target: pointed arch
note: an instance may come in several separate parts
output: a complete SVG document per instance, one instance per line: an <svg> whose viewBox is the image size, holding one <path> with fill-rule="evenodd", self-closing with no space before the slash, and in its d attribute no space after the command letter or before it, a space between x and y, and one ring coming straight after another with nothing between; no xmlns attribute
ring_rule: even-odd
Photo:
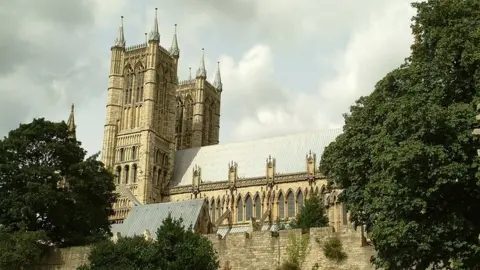
<svg viewBox="0 0 480 270"><path fill-rule="evenodd" d="M121 178L122 172L121 166L117 166L116 170L117 176L117 184L121 184L122 176Z"/></svg>
<svg viewBox="0 0 480 270"><path fill-rule="evenodd" d="M285 199L281 190L278 194L278 202L277 200L278 206L278 217L280 218L284 218L285 216Z"/></svg>
<svg viewBox="0 0 480 270"><path fill-rule="evenodd" d="M217 214L217 218L221 218L219 217L223 214L222 209L222 205L221 201L220 196L218 196L216 202L216 208Z"/></svg>
<svg viewBox="0 0 480 270"><path fill-rule="evenodd" d="M177 97L176 102L176 123L175 130L176 128L176 133L180 135L182 133L183 125L183 120L184 114L183 116L184 110L184 104L183 100L179 97Z"/></svg>
<svg viewBox="0 0 480 270"><path fill-rule="evenodd" d="M137 178L138 170L137 164L133 164L132 166L133 170L133 183L136 183L137 182Z"/></svg>
<svg viewBox="0 0 480 270"><path fill-rule="evenodd" d="M210 203L211 220L213 222L217 221L216 220L216 212L215 203L215 199L216 198L212 197Z"/></svg>
<svg viewBox="0 0 480 270"><path fill-rule="evenodd" d="M137 72L142 71L146 68L143 67L145 67L144 63L140 60L137 60L135 63L134 68L135 66L134 71Z"/></svg>
<svg viewBox="0 0 480 270"><path fill-rule="evenodd" d="M243 210L244 206L243 201L241 195L239 195L237 199L237 222L242 222L243 220Z"/></svg>
<svg viewBox="0 0 480 270"><path fill-rule="evenodd" d="M260 194L257 192L255 196L254 203L255 213L255 217L256 219L260 219L262 215L262 205L260 197Z"/></svg>
<svg viewBox="0 0 480 270"><path fill-rule="evenodd" d="M300 213L304 205L304 195L301 190L299 190L296 197L297 207L297 214Z"/></svg>
<svg viewBox="0 0 480 270"><path fill-rule="evenodd" d="M125 173L124 177L125 181L125 184L129 184L129 178L130 170L129 165L127 165L124 167Z"/></svg>
<svg viewBox="0 0 480 270"><path fill-rule="evenodd" d="M295 197L293 192L290 188L287 193L287 213L288 217L294 217L295 215Z"/></svg>
<svg viewBox="0 0 480 270"><path fill-rule="evenodd" d="M253 212L253 202L252 197L250 193L247 193L246 197L245 198L245 221L247 221L251 220Z"/></svg>

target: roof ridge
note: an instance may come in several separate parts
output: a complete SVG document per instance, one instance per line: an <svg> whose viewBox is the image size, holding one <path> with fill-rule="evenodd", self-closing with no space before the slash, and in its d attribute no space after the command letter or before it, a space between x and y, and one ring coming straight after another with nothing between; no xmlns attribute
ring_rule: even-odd
<svg viewBox="0 0 480 270"><path fill-rule="evenodd" d="M340 132L343 133L343 127L341 128L322 129L315 131L309 131L305 132L293 133L281 135L270 137L266 137L257 139L249 140L234 141L225 143L221 143L216 145L211 145L199 147L184 149L176 151L178 152L187 151L189 150L203 148L208 148L227 145L231 145L247 143L264 141L268 141L278 139L289 137L293 137L309 135L313 135L321 133L334 132L342 131Z"/></svg>

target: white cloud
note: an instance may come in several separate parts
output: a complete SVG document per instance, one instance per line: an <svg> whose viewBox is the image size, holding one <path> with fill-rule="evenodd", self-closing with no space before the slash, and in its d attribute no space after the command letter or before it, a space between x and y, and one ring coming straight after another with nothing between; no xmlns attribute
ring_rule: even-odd
<svg viewBox="0 0 480 270"><path fill-rule="evenodd" d="M338 127L344 122L340 115L347 111L350 104L360 96L371 92L375 83L389 71L399 65L407 55L411 41L409 25L413 12L406 0L337 1L305 0L301 4L287 0L233 0L226 2L222 0L194 0L158 2L151 0L134 1L122 0L82 0L60 4L53 0L37 0L35 6L24 0L10 2L0 12L0 46L3 58L0 64L0 114L9 116L0 123L0 135L33 117L44 116L53 120L67 119L70 103L76 103L77 136L91 153L101 149L109 66L110 48L117 32L120 15L124 15L127 46L144 42L144 32L150 31L155 4L159 7L159 22L162 46L169 47L175 22L179 24L178 32L181 52L180 65L180 79L186 79L189 65L195 74L202 46L206 48L206 56L209 79L213 79L217 60L221 62L224 90L222 97L221 142L253 139L323 128Z"/></svg>
<svg viewBox="0 0 480 270"><path fill-rule="evenodd" d="M408 21L413 14L413 10L405 3L399 2L381 10L369 14L367 21L356 27L357 31L351 34L345 50L338 52L331 62L331 69L334 75L326 80L319 82L318 90L311 92L289 91L286 96L289 102L279 102L273 107L264 106L260 104L256 106L257 110L241 120L232 133L234 139L265 137L312 130L339 127L343 124L342 114L347 112L350 105L362 95L367 95L373 91L375 83L381 79L388 72L400 65L409 52L409 46L412 41ZM253 80L247 84L256 84ZM235 84L240 86L248 82Z"/></svg>

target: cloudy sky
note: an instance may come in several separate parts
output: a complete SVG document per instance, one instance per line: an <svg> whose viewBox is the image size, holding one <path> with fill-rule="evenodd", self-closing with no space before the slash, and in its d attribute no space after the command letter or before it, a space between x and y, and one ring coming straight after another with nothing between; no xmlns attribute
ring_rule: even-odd
<svg viewBox="0 0 480 270"><path fill-rule="evenodd" d="M144 42L144 32L150 32L155 8L157 6L162 46L169 48L176 22L178 26L178 35L181 54L179 69L180 80L188 78L188 68L196 69L200 58L201 48L205 47L208 78L212 81L217 61L221 62L224 87L222 96L221 143L259 138L343 126L342 115L356 99L371 92L376 82L388 72L401 64L408 55L411 42L410 20L414 13L408 0L305 0L299 1L285 0L79 0L74 1L56 0L0 0L0 137L23 122L28 122L38 116L57 121L67 119L71 102L76 104L77 136L90 153L100 151L102 141L109 67L110 48L116 36L121 14L125 17L124 21L127 46Z"/></svg>

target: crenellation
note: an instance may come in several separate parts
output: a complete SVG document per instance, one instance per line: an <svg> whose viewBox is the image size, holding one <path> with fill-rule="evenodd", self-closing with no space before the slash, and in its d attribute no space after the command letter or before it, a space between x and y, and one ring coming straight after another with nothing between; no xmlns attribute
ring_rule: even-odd
<svg viewBox="0 0 480 270"><path fill-rule="evenodd" d="M142 43L134 45L129 46L125 48L125 51L131 53L135 52L135 51L140 49L144 49L146 48L148 44L145 42L146 43Z"/></svg>

